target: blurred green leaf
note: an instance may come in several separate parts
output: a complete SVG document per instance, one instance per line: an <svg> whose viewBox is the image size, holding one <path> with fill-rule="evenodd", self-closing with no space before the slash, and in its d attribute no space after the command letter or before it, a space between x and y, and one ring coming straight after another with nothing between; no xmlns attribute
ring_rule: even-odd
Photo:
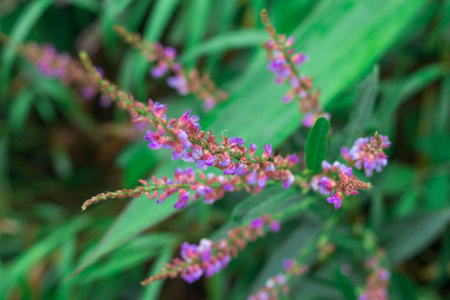
<svg viewBox="0 0 450 300"><path fill-rule="evenodd" d="M53 2L53 0L35 0L25 8L15 22L14 27L10 35L11 42L19 44L22 43L36 23ZM11 47L5 47L2 54L1 59L2 63L0 67L0 81L3 86L1 92L2 98L5 99L7 89L11 70L16 54L15 50Z"/></svg>
<svg viewBox="0 0 450 300"><path fill-rule="evenodd" d="M409 166L393 162L383 171L383 175L377 179L380 181L375 183L375 186L380 186L385 194L394 194L392 195L400 194L409 189L413 184L414 179L415 175L415 169Z"/></svg>
<svg viewBox="0 0 450 300"><path fill-rule="evenodd" d="M325 117L321 117L316 120L314 125L310 131L307 137L305 148L305 159L307 168L313 173L317 173L321 172L321 162L325 159L327 152L327 141L328 133L330 126L330 122Z"/></svg>
<svg viewBox="0 0 450 300"><path fill-rule="evenodd" d="M323 86L322 101L325 105L336 98L341 92L369 69L379 57L392 43L395 38L412 20L426 2L422 0L413 0L406 2L401 0L383 1L379 0L370 2L350 1L324 1L319 4L304 23L294 32L294 36L301 38L296 46L311 55L311 60L304 68L304 72L315 77L319 86ZM202 119L202 126L217 134L227 128L232 135L241 137L258 145L270 143L276 148L300 126L300 116L295 103L288 105L284 104L279 100L285 91L282 87L273 86L273 75L265 70L265 61L250 81L246 82L246 86L241 86L229 100L218 108L216 113ZM142 231L160 222L176 212L171 205L155 205L141 196L131 202L99 243L96 251L90 258L79 265L78 270L83 269ZM170 161L155 174L159 176L172 173L179 164Z"/></svg>
<svg viewBox="0 0 450 300"><path fill-rule="evenodd" d="M418 199L417 192L413 189L407 189L403 194L396 203L394 207L392 209L392 214L395 218L404 217L413 213L417 207L418 203Z"/></svg>
<svg viewBox="0 0 450 300"><path fill-rule="evenodd" d="M92 268L87 269L79 276L75 278L76 281L85 284L90 282L107 278L142 264L160 253L173 245L174 241L174 237L167 234L150 234L152 235L143 236L133 240L116 251L107 262L90 267Z"/></svg>
<svg viewBox="0 0 450 300"><path fill-rule="evenodd" d="M351 281L348 277L343 274L338 265L334 265L334 274L336 281L336 285L341 292L344 298L348 300L352 300L357 298Z"/></svg>
<svg viewBox="0 0 450 300"><path fill-rule="evenodd" d="M424 205L428 210L432 210L443 209L450 206L450 178L448 174L445 175L437 176L429 179L425 184L425 193L426 195Z"/></svg>
<svg viewBox="0 0 450 300"><path fill-rule="evenodd" d="M73 237L65 242L61 247L61 251L60 260L57 266L60 279L63 279L68 276L69 276L75 259L76 251L76 243L77 241L75 237ZM57 288L56 294L58 299L69 299L72 288L72 282L61 282Z"/></svg>
<svg viewBox="0 0 450 300"><path fill-rule="evenodd" d="M408 300L417 300L417 294L415 290L415 286L414 285L409 278L402 274L397 272L393 272L391 280L389 290L390 295L391 299Z"/></svg>
<svg viewBox="0 0 450 300"><path fill-rule="evenodd" d="M400 263L405 261L415 255L436 239L438 235L443 231L450 221L450 209L440 211L429 213L422 213L385 223L379 234L379 238L381 243L385 248L389 257L393 263Z"/></svg>
<svg viewBox="0 0 450 300"><path fill-rule="evenodd" d="M161 253L153 264L151 270L148 275L148 277L153 276L161 272L161 268L163 268L168 261L172 258L172 251L171 246L162 249ZM165 281L164 280L160 280L153 283L145 288L141 299L146 300L159 299L160 292L162 288Z"/></svg>
<svg viewBox="0 0 450 300"><path fill-rule="evenodd" d="M449 134L450 122L450 100L449 102L450 96L450 76L448 73L442 81L442 85L439 98L437 107L436 112L435 126L438 132L445 133Z"/></svg>
<svg viewBox="0 0 450 300"><path fill-rule="evenodd" d="M48 98L44 97L42 97L38 99L40 100L34 102L34 104L36 108L36 110L42 119L42 120L48 124L54 123L57 119L57 115L54 107Z"/></svg>
<svg viewBox="0 0 450 300"><path fill-rule="evenodd" d="M253 285L252 290L255 290L264 285L265 281L270 277L283 271L283 261L286 259L295 259L298 254L308 245L315 242L317 237L320 233L321 227L319 224L314 224L310 222L302 222L301 226L287 237L277 248L266 261L264 266L261 271L255 279Z"/></svg>
<svg viewBox="0 0 450 300"><path fill-rule="evenodd" d="M128 8L132 4L133 0L107 0L102 4L103 12L99 20L100 25L103 33L103 37L106 39L107 45L111 47L113 45L113 41L117 38L113 31L113 26L117 21L120 15L124 13Z"/></svg>
<svg viewBox="0 0 450 300"><path fill-rule="evenodd" d="M382 101L376 113L376 126L379 127L388 123L387 121L392 117L392 115L405 100L422 90L445 74L445 70L442 65L429 65L420 69L407 77L387 84L382 94Z"/></svg>
<svg viewBox="0 0 450 300"><path fill-rule="evenodd" d="M156 164L158 160L158 153L153 153L147 149L149 149L146 142L144 146L142 143L134 143L125 147L125 148L116 158L115 164L125 169L124 174L124 182L126 187L133 187L137 185L139 179L143 179L150 171Z"/></svg>
<svg viewBox="0 0 450 300"><path fill-rule="evenodd" d="M98 2L90 0L69 0L71 4L90 11L94 13L98 12L101 6L100 7L100 2Z"/></svg>
<svg viewBox="0 0 450 300"><path fill-rule="evenodd" d="M90 224L89 219L85 215L72 220L39 242L35 244L29 249L23 253L9 265L6 268L6 280L2 280L0 283L0 295L7 295L10 290L17 284L19 283L22 278L28 274L34 265L42 261L47 256L57 247L66 241L71 239Z"/></svg>
<svg viewBox="0 0 450 300"><path fill-rule="evenodd" d="M211 3L211 1L207 0L193 0L189 2L190 7L189 12L190 17L190 21L185 33L187 36L186 49L189 49L193 47L198 44L205 35L208 28L208 20ZM189 60L185 62L185 66L189 69L195 65L195 60Z"/></svg>
<svg viewBox="0 0 450 300"><path fill-rule="evenodd" d="M374 107L376 97L378 89L379 73L379 67L375 66L367 78L362 82L358 95L356 99L356 104L349 117L349 121L344 132L345 142L342 144L348 147L359 137L361 133L364 129L366 124L371 119Z"/></svg>
<svg viewBox="0 0 450 300"><path fill-rule="evenodd" d="M231 50L249 47L259 46L268 39L267 34L264 30L244 29L243 30L227 32L200 43L181 54L179 58L181 62L185 62L194 60L204 55L211 55Z"/></svg>
<svg viewBox="0 0 450 300"><path fill-rule="evenodd" d="M35 95L32 90L28 89L24 89L16 98L11 104L9 111L8 123L12 132L17 132L21 131L23 127L30 112Z"/></svg>

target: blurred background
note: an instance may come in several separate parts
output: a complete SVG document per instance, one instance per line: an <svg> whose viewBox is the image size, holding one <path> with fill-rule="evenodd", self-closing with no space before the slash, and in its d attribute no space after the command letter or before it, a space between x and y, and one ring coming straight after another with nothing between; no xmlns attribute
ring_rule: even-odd
<svg viewBox="0 0 450 300"><path fill-rule="evenodd" d="M371 180L375 188L353 201L346 214L346 223L333 243L338 246L336 256L318 267L293 289L293 299L352 299L364 281L363 268L352 262L352 251L358 251L361 240L352 235L360 225L373 231L379 246L386 249L393 274L390 286L391 299L449 299L450 249L450 134L450 0L337 1L287 0L109 0L102 1L80 0L2 0L0 4L0 29L18 46L33 41L40 45L49 44L75 58L80 50L87 50L96 65L103 68L107 77L144 102L149 98L169 104L169 116L178 116L189 107L200 116L202 126L218 134L228 128L228 136L240 136L259 145L270 142L282 153L302 151L308 130L300 127L301 116L295 105L283 105L279 99L288 87L273 84L273 76L265 70L267 63L261 44L268 39L259 18L260 9L266 8L278 32L296 36L295 49L309 54L310 60L300 71L315 78L315 86L322 91L321 103L331 115L332 137L329 158L334 159L341 145L349 145L344 134L348 124L359 118L358 133L371 136L375 130L393 140L389 165ZM131 124L127 114L113 106L105 106L99 97L85 99L81 90L47 77L3 41L0 49L0 299L243 299L280 268L279 259L291 256L317 234L317 218L307 213L289 221L284 232L253 244L222 273L190 285L178 279L159 282L144 288L138 283L178 253L179 245L185 240L196 242L205 236L216 237L254 206L236 205L249 197L243 193L231 194L213 206L197 203L175 216L171 204L161 207L144 200L131 204L127 198L97 204L81 214L80 207L84 201L101 192L136 186L138 180L154 174L170 176L177 165L170 161L170 152L150 150L143 141L143 133ZM152 78L149 73L151 66L111 29L117 23L149 40L176 47L180 59L187 68L197 67L230 94L230 100L205 113L199 101L191 96L179 96L161 80ZM364 101L367 83L375 81L372 104ZM335 276L336 265L341 273L349 276Z"/></svg>

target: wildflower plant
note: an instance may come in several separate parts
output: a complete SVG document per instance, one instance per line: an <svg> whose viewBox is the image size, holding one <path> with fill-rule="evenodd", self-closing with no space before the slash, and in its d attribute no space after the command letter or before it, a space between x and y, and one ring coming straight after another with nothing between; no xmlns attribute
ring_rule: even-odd
<svg viewBox="0 0 450 300"><path fill-rule="evenodd" d="M369 190L378 188L367 180L388 167L387 149L393 144L388 137L370 128L372 136L359 136L349 148L341 146L340 157L335 159L337 153L330 153L328 145L339 128L330 130L331 114L325 112L318 87L313 86L313 78L302 72L302 66L309 61L308 54L294 50L294 38L278 33L269 18L266 10L262 10L260 16L269 39L263 45L268 60L267 70L275 76L274 89L283 89L275 85L287 84L289 89L281 99L286 105L296 101L302 117L298 120L307 132L304 147L276 148L271 143L257 144L223 128L218 132L205 128L203 120L191 108L176 117L171 117L173 103L150 99L138 99L111 81L101 67L94 65L86 52L82 51L77 60L64 53L58 53L53 46L30 43L17 47L18 52L45 76L56 79L80 92L86 100L100 95L105 107L113 103L116 109L126 111L134 125L146 128L141 140L148 146L147 150L166 152L175 164L181 164L164 176L151 175L149 179L141 178L137 186L98 194L85 201L80 208L83 212L95 204L112 199L136 198L144 196L150 200L146 205L169 205L178 211L189 207L198 200L206 205L214 205L220 200L224 202L237 195L247 194L261 202L238 203L225 227L226 234L206 236L195 241L178 241L179 255L165 263L159 272L141 281L141 285L149 285L162 280L181 278L188 284L213 276L227 268L251 251L253 246L292 232L282 230L292 224L308 220L317 227L316 235L308 245L299 247L275 269L280 271L265 277L263 285L249 289L248 300L281 299L290 294L290 288L310 272L316 271L329 259L335 258L342 261L345 257L337 257L337 248L345 249L347 241L339 242L345 224L350 227L353 234L363 239L364 255L354 255L366 265L367 273L359 274L364 286L351 292L360 299L388 299L388 287L390 279L389 263L373 250L379 248L372 229L361 229L358 217L353 214L354 209L363 205L363 199L374 192ZM228 93L218 87L208 75L202 74L201 68L189 69L183 66L174 47L164 46L158 42L148 42L137 33L133 33L121 26L115 26L114 31L153 65L148 71L152 81L159 83L161 78L181 96L190 94L202 101L205 110L219 109L228 98ZM338 269L336 277L345 273ZM279 194L274 196L269 193L275 190Z"/></svg>
<svg viewBox="0 0 450 300"><path fill-rule="evenodd" d="M177 118L167 118L169 106L149 99L146 104L136 100L132 95L121 90L94 67L86 53L79 54L81 61L99 92L116 103L118 107L128 111L133 122L150 126L144 138L151 150L171 151L171 159L175 161L181 160L193 165L184 169L176 168L173 178L152 176L151 181L140 180L141 185L135 188L102 193L86 201L82 206L82 210L97 202L115 198L135 197L144 195L162 205L172 194L177 194L177 201L172 205L176 209L186 208L190 202L202 199L207 204L213 204L227 193L239 191L255 194L261 193L268 186L279 185L286 189L302 189L303 193L313 192L327 197L325 201L333 204L335 210L341 209L345 197L351 197L373 186L355 176L352 167L365 169L367 175L372 175L372 170L381 171L381 167L387 165L387 157L383 150L391 146L386 137L375 133L374 137L358 139L351 150L342 149L343 158L349 165L337 161L331 164L325 160L330 123L329 116L324 114L319 103L319 91L312 92L312 80L298 74L297 67L307 60L305 54L294 54L292 38L288 39L278 34L263 10L261 17L271 40L264 45L270 58L269 70L277 75L277 83L290 82L291 88L283 101L297 99L307 121L304 125L312 128L308 136L305 150L306 168L301 166L298 154L282 155L276 153L271 144L264 145L248 144L242 138L235 136L227 137L222 132L220 139L210 130L201 128L200 119L189 110ZM204 276L209 277L227 267L233 257L238 256L248 243L265 236L264 231L280 232L281 222L268 213L244 225L230 230L227 237L216 241L203 237L198 245L186 242L181 245L180 258L176 258L162 268L160 273L150 277L141 283L146 285L162 279L180 277L190 284ZM189 75L175 62L176 54L174 48L165 48L159 44L146 43L137 35L132 34L117 26L116 31L124 37L125 41L142 52L149 61L157 63L151 72L153 77L161 77L170 71L175 72L174 77L168 77L168 83L183 94L197 91L189 88ZM277 299L280 292L284 293L288 291L286 275L280 274L268 279L264 288L248 299ZM305 265L298 266L295 261L287 261L285 273L300 275L308 269ZM319 253L333 253L323 239L317 242L317 247L321 246ZM262 148L262 154L256 155L258 148ZM215 172L204 173L208 168ZM200 98L206 99L206 94L201 94Z"/></svg>

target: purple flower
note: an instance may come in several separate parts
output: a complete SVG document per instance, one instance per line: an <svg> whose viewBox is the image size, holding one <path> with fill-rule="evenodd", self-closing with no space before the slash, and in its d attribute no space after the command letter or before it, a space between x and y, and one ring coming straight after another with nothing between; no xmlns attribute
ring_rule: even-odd
<svg viewBox="0 0 450 300"><path fill-rule="evenodd" d="M352 168L350 167L348 167L343 164L341 164L339 168L341 170L339 171L350 177L351 175L352 177Z"/></svg>
<svg viewBox="0 0 450 300"><path fill-rule="evenodd" d="M215 161L216 157L215 157L210 154L208 155L203 155L205 156L204 159L199 159L195 160L195 163L198 168L202 170L206 170L208 166L209 167L213 166Z"/></svg>
<svg viewBox="0 0 450 300"><path fill-rule="evenodd" d="M316 119L314 114L310 112L309 112L305 114L302 120L302 125L308 128L312 127L313 126Z"/></svg>
<svg viewBox="0 0 450 300"><path fill-rule="evenodd" d="M297 164L299 161L299 159L297 155L296 154L292 154L287 156L288 159L290 164L293 165Z"/></svg>
<svg viewBox="0 0 450 300"><path fill-rule="evenodd" d="M291 259L286 259L284 260L283 261L283 265L285 272L288 272L293 268L295 264L295 260Z"/></svg>
<svg viewBox="0 0 450 300"><path fill-rule="evenodd" d="M262 218L258 218L256 219L251 222L249 227L253 229L261 229L264 225L264 220Z"/></svg>
<svg viewBox="0 0 450 300"><path fill-rule="evenodd" d="M323 162L322 160L322 164L321 164L323 172L326 173L331 169L331 164L324 160Z"/></svg>
<svg viewBox="0 0 450 300"><path fill-rule="evenodd" d="M208 239L204 239L204 238L200 240L200 243L197 249L200 254L200 257L202 261L209 261L211 258L211 253L212 241Z"/></svg>
<svg viewBox="0 0 450 300"><path fill-rule="evenodd" d="M177 52L173 47L166 47L164 50L165 57L170 60L174 60L176 58Z"/></svg>
<svg viewBox="0 0 450 300"><path fill-rule="evenodd" d="M208 111L215 107L216 102L214 98L210 97L208 98L207 98L203 106L206 111Z"/></svg>
<svg viewBox="0 0 450 300"><path fill-rule="evenodd" d="M165 75L169 68L168 64L164 61L160 61L157 66L152 69L151 73L154 78L159 78Z"/></svg>
<svg viewBox="0 0 450 300"><path fill-rule="evenodd" d="M198 256L198 252L197 245L193 244L189 244L188 242L184 242L182 245L180 253L180 255L184 261L189 262L191 261Z"/></svg>
<svg viewBox="0 0 450 300"><path fill-rule="evenodd" d="M196 265L192 265L194 266L189 266L186 273L183 277L184 280L189 283L192 283L200 279L203 274L203 270L198 266Z"/></svg>
<svg viewBox="0 0 450 300"><path fill-rule="evenodd" d="M267 144L267 146L262 145L264 146L263 147L264 151L263 156L267 157L266 158L271 156L272 154L272 148L271 144Z"/></svg>
<svg viewBox="0 0 450 300"><path fill-rule="evenodd" d="M390 273L389 271L385 269L381 269L379 273L379 276L380 280L384 281L388 281L390 278Z"/></svg>
<svg viewBox="0 0 450 300"><path fill-rule="evenodd" d="M332 191L334 186L333 185L334 182L329 178L325 176L318 179L318 187L320 194L325 195L329 195Z"/></svg>
<svg viewBox="0 0 450 300"><path fill-rule="evenodd" d="M261 173L259 176L258 181L258 186L262 188L264 188L266 185L267 179L268 179L266 174L265 173Z"/></svg>
<svg viewBox="0 0 450 300"><path fill-rule="evenodd" d="M163 144L159 143L157 139L154 138L155 134L155 133L152 132L154 131L148 130L145 136L145 140L149 142L148 146L152 149L158 149L162 148Z"/></svg>
<svg viewBox="0 0 450 300"><path fill-rule="evenodd" d="M342 200L337 197L334 193L333 191L331 197L328 197L327 200L329 203L334 203L335 210L338 210L342 204Z"/></svg>
<svg viewBox="0 0 450 300"><path fill-rule="evenodd" d="M249 156L253 156L256 150L257 150L257 146L255 144L251 143L250 142L249 152Z"/></svg>
<svg viewBox="0 0 450 300"><path fill-rule="evenodd" d="M101 95L99 101L99 105L103 108L107 108L111 106L112 104L112 99L105 95ZM147 125L147 123L141 122L141 126ZM144 130L140 128L137 130L141 131ZM139 123L135 123L135 125L137 124Z"/></svg>
<svg viewBox="0 0 450 300"><path fill-rule="evenodd" d="M237 167L236 170L233 175L235 174L241 176L241 175L245 175L246 174L248 170L246 168L245 164L241 162L239 162Z"/></svg>
<svg viewBox="0 0 450 300"><path fill-rule="evenodd" d="M93 98L97 95L97 91L95 87L88 85L89 86L84 86L81 91L81 95L82 94L84 98L88 99L92 99Z"/></svg>
<svg viewBox="0 0 450 300"><path fill-rule="evenodd" d="M302 53L300 53L292 56L292 60L295 64L299 66L300 65L309 60L309 58L306 54Z"/></svg>
<svg viewBox="0 0 450 300"><path fill-rule="evenodd" d="M255 185L257 181L257 174L253 171L249 173L247 177L247 183L250 185Z"/></svg>
<svg viewBox="0 0 450 300"><path fill-rule="evenodd" d="M186 132L182 130L180 130L179 134L178 132L178 137L181 141L183 146L185 149L189 149L190 148L192 144L191 143L188 139L188 136Z"/></svg>
<svg viewBox="0 0 450 300"><path fill-rule="evenodd" d="M188 202L189 202L189 198L190 192L182 191L180 191L178 201L175 203L174 208L177 209L181 209L187 206Z"/></svg>
<svg viewBox="0 0 450 300"><path fill-rule="evenodd" d="M223 171L223 174L226 175L234 175L236 170L236 167L234 163L232 162L231 162L228 167L228 168Z"/></svg>
<svg viewBox="0 0 450 300"><path fill-rule="evenodd" d="M178 74L175 76L168 77L167 82L168 85L173 88L177 90L177 92L181 95L185 95L189 92L189 88L188 83L186 79L183 75L179 74Z"/></svg>
<svg viewBox="0 0 450 300"><path fill-rule="evenodd" d="M274 232L279 232L281 227L281 225L279 221L272 221L269 225L271 231Z"/></svg>
<svg viewBox="0 0 450 300"><path fill-rule="evenodd" d="M244 144L244 140L242 138L236 137L232 137L229 139L230 145L231 146L243 146Z"/></svg>
<svg viewBox="0 0 450 300"><path fill-rule="evenodd" d="M287 177L288 178L282 181L283 183L283 188L287 189L288 188L295 182L295 177L288 169L287 174L288 172Z"/></svg>

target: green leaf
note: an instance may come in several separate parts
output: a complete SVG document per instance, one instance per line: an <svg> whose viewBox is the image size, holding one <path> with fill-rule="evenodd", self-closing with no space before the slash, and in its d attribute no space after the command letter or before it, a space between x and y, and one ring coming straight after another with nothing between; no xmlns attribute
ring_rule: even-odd
<svg viewBox="0 0 450 300"><path fill-rule="evenodd" d="M385 128L392 116L392 115L405 100L417 93L441 77L445 74L445 69L440 65L429 65L420 69L407 77L387 84L384 91L380 107L376 113L376 126L380 128L383 124Z"/></svg>
<svg viewBox="0 0 450 300"><path fill-rule="evenodd" d="M344 298L344 299L351 300L357 299L354 288L352 283L348 276L346 276L341 272L340 268L338 265L334 266L334 273L336 281L336 285L341 292Z"/></svg>
<svg viewBox="0 0 450 300"><path fill-rule="evenodd" d="M304 66L303 73L312 75L316 80L318 86L324 87L321 100L324 105L338 99L339 94L367 72L381 55L393 42L400 32L406 28L427 1L423 0L413 0L406 2L401 0L361 2L363 1L321 1L308 17L294 32L294 36L301 37L295 47L311 55L311 60ZM266 71L267 62L262 54L258 54L263 58L254 61L259 65L248 66L255 70L246 82L238 86L228 101L219 107L217 111L201 119L202 127L217 134L227 129L234 136L238 136L259 145L270 143L276 148L295 132L300 125L300 115L295 103L287 105L279 101L286 89L273 85L273 75ZM116 248L134 236L176 213L170 202L157 206L143 197L132 200L99 243L96 250L88 260L78 266L79 271ZM172 174L176 167L181 165L177 162L169 162L156 172L157 176ZM235 82L241 82L238 77Z"/></svg>
<svg viewBox="0 0 450 300"><path fill-rule="evenodd" d="M416 300L418 299L415 287L413 282L406 276L400 273L394 272L392 275L391 284L390 282L389 292L391 299L408 300Z"/></svg>
<svg viewBox="0 0 450 300"><path fill-rule="evenodd" d="M94 13L98 12L100 8L100 3L95 1L89 0L70 0L71 4L90 11Z"/></svg>
<svg viewBox="0 0 450 300"><path fill-rule="evenodd" d="M181 62L192 61L204 55L211 55L231 50L261 45L261 44L267 40L267 33L263 30L247 29L237 31L227 32L200 43L181 54L179 58Z"/></svg>
<svg viewBox="0 0 450 300"><path fill-rule="evenodd" d="M321 226L317 224L313 224L308 222L303 222L300 227L293 232L286 238L283 241L271 255L267 260L263 268L255 280L253 284L252 290L255 290L262 286L267 279L283 270L283 260L288 259L295 259L298 254L307 246L316 241L316 239L321 230ZM301 263L307 263L306 261Z"/></svg>
<svg viewBox="0 0 450 300"><path fill-rule="evenodd" d="M31 108L35 95L32 90L28 89L24 89L16 98L11 104L9 111L8 123L12 132L17 132L21 131L25 123Z"/></svg>
<svg viewBox="0 0 450 300"><path fill-rule="evenodd" d="M5 271L7 275L0 283L0 295L6 295L23 277L27 275L33 266L41 261L45 258L58 246L66 241L71 239L90 224L89 219L85 216L81 216L68 223L37 243L13 261L12 264L8 265Z"/></svg>
<svg viewBox="0 0 450 300"><path fill-rule="evenodd" d="M440 211L431 213L424 213L397 220L384 224L383 228L380 230L379 237L381 243L386 250L389 257L393 263L400 263L405 261L412 257L422 250L428 245L435 240L448 224L450 220L450 209Z"/></svg>
<svg viewBox="0 0 450 300"><path fill-rule="evenodd" d="M116 251L107 262L100 264L96 264L85 270L81 276L75 278L76 281L84 284L114 276L139 265L143 264L144 262L161 253L161 249L166 249L174 244L174 237L167 234L150 234L152 235L143 236L133 240Z"/></svg>
<svg viewBox="0 0 450 300"><path fill-rule="evenodd" d="M378 89L379 74L379 70L378 66L375 66L370 74L364 81L361 85L359 93L356 99L356 103L355 107L350 116L350 120L345 130L345 135L346 139L343 145L350 146L364 129L365 126L372 116L373 110Z"/></svg>
<svg viewBox="0 0 450 300"><path fill-rule="evenodd" d="M19 44L22 43L29 33L34 27L36 23L53 2L53 0L36 0L27 5L18 18L10 35L11 42ZM1 83L3 86L1 93L4 97L7 89L11 70L16 53L12 47L4 47L4 49L1 58L2 63L0 69L0 73ZM0 96L0 104L1 102L1 98L6 99Z"/></svg>
<svg viewBox="0 0 450 300"><path fill-rule="evenodd" d="M330 126L330 122L325 117L321 117L316 120L314 125L310 131L307 137L305 148L305 155L306 165L308 169L314 173L319 173L321 170L321 162L325 159L327 152L327 139L328 133Z"/></svg>
<svg viewBox="0 0 450 300"><path fill-rule="evenodd" d="M153 276L161 272L161 268L163 268L168 261L172 258L172 250L170 246L163 249L161 253L153 264L150 272L149 273L148 277ZM160 280L153 283L145 288L141 299L145 300L160 299L159 295L165 281L164 280Z"/></svg>

